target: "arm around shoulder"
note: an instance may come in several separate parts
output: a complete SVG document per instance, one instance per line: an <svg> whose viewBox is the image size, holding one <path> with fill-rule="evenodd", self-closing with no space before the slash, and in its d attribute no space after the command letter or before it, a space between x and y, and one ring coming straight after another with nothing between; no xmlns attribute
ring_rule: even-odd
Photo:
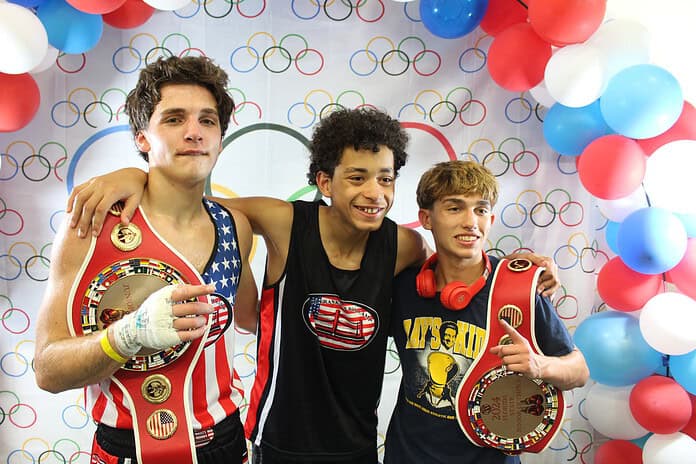
<svg viewBox="0 0 696 464"><path fill-rule="evenodd" d="M589 377L589 370L584 357L579 349L575 348L569 353L562 356L545 356L542 365L541 374L540 378L554 385L562 390L567 390L584 386Z"/></svg>
<svg viewBox="0 0 696 464"><path fill-rule="evenodd" d="M425 260L429 256L433 253L423 236L415 230L402 226L398 226L397 237L397 259L395 275L399 273L406 268L412 266L421 265Z"/></svg>

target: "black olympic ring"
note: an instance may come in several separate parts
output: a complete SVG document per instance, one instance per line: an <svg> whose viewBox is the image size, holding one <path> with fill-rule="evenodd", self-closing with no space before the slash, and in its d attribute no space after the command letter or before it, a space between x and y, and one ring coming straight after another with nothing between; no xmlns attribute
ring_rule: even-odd
<svg viewBox="0 0 696 464"><path fill-rule="evenodd" d="M98 105L102 105L102 110L105 105L109 112L109 117L107 123L110 123L113 119L114 113L110 105L104 101L98 100L100 101L93 101L86 105L83 111L83 118L86 124L92 128L96 129L98 127L87 120L87 116L88 110L93 106Z"/></svg>
<svg viewBox="0 0 696 464"><path fill-rule="evenodd" d="M557 211L552 203L546 201L542 201L535 204L530 210L529 217L531 222L537 227L541 228L545 228L549 226L553 223L557 215ZM534 214L537 209L542 207L546 207L548 211L550 209L551 216L551 220L545 224L537 223L534 218Z"/></svg>
<svg viewBox="0 0 696 464"><path fill-rule="evenodd" d="M273 45L265 50L262 56L262 62L265 68L270 72L278 74L283 72L290 68L292 64L293 59L288 50L281 46L277 45ZM288 61L287 65L283 69L277 70L271 69L267 63L266 58L269 54L269 52L273 53L275 49L280 50L281 54L285 56Z"/></svg>
<svg viewBox="0 0 696 464"><path fill-rule="evenodd" d="M380 64L383 71L387 74L391 76L398 76L404 74L408 69L411 63L410 58L403 50L393 49L388 51L383 55L381 61L380 59ZM393 73L386 70L385 64L387 56L391 54L396 53L406 64L404 69L397 73Z"/></svg>
<svg viewBox="0 0 696 464"><path fill-rule="evenodd" d="M434 104L431 108L429 112L429 118L432 123L436 124L440 127L445 127L450 126L454 122L457 117L458 111L457 113L457 108L455 104L447 100L443 100ZM450 120L443 124L435 121L433 114L436 109L439 110L439 107L444 104L451 112L452 116Z"/></svg>
<svg viewBox="0 0 696 464"><path fill-rule="evenodd" d="M214 19L220 19L225 17L229 15L231 12L234 6L235 2L231 0L226 2L230 5L226 12L219 16L213 15L208 9L208 3L210 3L206 0L203 0L203 4L205 13L210 17ZM242 1L244 0L239 0Z"/></svg>
<svg viewBox="0 0 696 464"><path fill-rule="evenodd" d="M33 280L38 282L42 282L47 281L48 277L42 278L37 278L31 275L29 271L30 265L30 261L37 259L41 259L47 267L50 265L50 259L42 255L31 255L25 262L24 268L26 275Z"/></svg>
<svg viewBox="0 0 696 464"><path fill-rule="evenodd" d="M495 177L499 177L504 175L510 168L511 162L509 157L504 151L495 150L486 154L483 158L481 162L482 165L486 166L489 170L493 171L488 165L487 167L487 162L491 162L493 156L498 156L500 159L501 157L506 164L505 169L499 173L493 173Z"/></svg>
<svg viewBox="0 0 696 464"><path fill-rule="evenodd" d="M325 105L320 109L319 116L320 120L325 118L325 112L329 111L329 115L330 114L331 108L335 108L336 111L344 110L345 106L336 102L337 103L329 103Z"/></svg>
<svg viewBox="0 0 696 464"><path fill-rule="evenodd" d="M39 182L44 180L50 175L51 171L51 164L45 156L38 154L32 154L25 158L21 166L21 170L26 179L35 182ZM32 158L38 158L42 164L48 168L47 173L43 177L37 178L33 178L28 175L25 168L28 160Z"/></svg>
<svg viewBox="0 0 696 464"><path fill-rule="evenodd" d="M353 6L351 1L346 2L345 0L341 0L341 3L349 7L348 13L345 17L341 18L335 18L331 16L328 12L328 0L324 0L322 8L326 16L330 19L334 21L340 22L348 19L351 15L354 8L358 8ZM358 0L358 4L359 4L361 0Z"/></svg>

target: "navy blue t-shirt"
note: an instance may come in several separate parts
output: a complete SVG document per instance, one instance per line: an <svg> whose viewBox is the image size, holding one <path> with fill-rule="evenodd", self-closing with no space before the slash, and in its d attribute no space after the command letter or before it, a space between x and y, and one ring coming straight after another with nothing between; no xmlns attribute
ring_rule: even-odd
<svg viewBox="0 0 696 464"><path fill-rule="evenodd" d="M480 351L486 337L487 307L491 278L464 310L456 311L445 309L439 301L439 292L434 299L418 296L415 281L420 268L409 268L400 273L394 281L391 332L398 350L403 374L396 404L388 429L385 444L384 464L454 463L459 464L514 464L520 462L519 457L506 455L496 449L479 447L471 443L459 426L455 413L455 399L460 382ZM548 299L536 296L535 329L538 345L545 355L558 356L570 353L574 347L572 339ZM500 260L490 256L493 276ZM446 374L446 379L436 379L435 367Z"/></svg>

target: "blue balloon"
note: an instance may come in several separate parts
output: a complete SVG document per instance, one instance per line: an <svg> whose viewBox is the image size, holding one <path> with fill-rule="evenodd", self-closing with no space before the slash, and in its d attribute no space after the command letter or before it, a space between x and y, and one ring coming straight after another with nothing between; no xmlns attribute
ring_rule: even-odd
<svg viewBox="0 0 696 464"><path fill-rule="evenodd" d="M672 213L681 220L685 228L688 238L692 238L696 237L696 214L690 214Z"/></svg>
<svg viewBox="0 0 696 464"><path fill-rule="evenodd" d="M619 254L618 250L617 241L618 230L621 223L612 221L608 221L605 230L605 236L607 244L613 253L617 255Z"/></svg>
<svg viewBox="0 0 696 464"><path fill-rule="evenodd" d="M590 376L597 382L611 386L625 386L634 384L644 378L653 374L662 363L662 355L648 344L643 337L640 330L638 318L623 312L613 311L605 311L592 315L584 320L577 328L574 334L574 342L584 356L590 371Z"/></svg>
<svg viewBox="0 0 696 464"><path fill-rule="evenodd" d="M619 72L609 80L608 84L600 99L601 111L605 121L616 133L635 139L641 139L650 138L661 134L666 131L678 120L683 108L683 94L679 83L673 75L661 67L649 64L641 64L628 67Z"/></svg>
<svg viewBox="0 0 696 464"><path fill-rule="evenodd" d="M683 355L671 356L669 362L673 378L686 390L691 394L696 395L696 350Z"/></svg>
<svg viewBox="0 0 696 464"><path fill-rule="evenodd" d="M543 124L543 133L545 139L552 149L563 155L578 156L593 141L602 136L614 133L601 116L599 100L589 105L577 108L568 107L557 103L551 106L547 112Z"/></svg>
<svg viewBox="0 0 696 464"><path fill-rule="evenodd" d="M48 35L48 42L57 49L67 54L79 54L90 50L99 42L103 31L103 20L101 15L85 13L74 8L62 0L48 0L37 8L37 16L44 26Z"/></svg>
<svg viewBox="0 0 696 464"><path fill-rule="evenodd" d="M38 6L45 2L45 0L9 0L9 3L14 3L24 7L33 8Z"/></svg>
<svg viewBox="0 0 696 464"><path fill-rule="evenodd" d="M688 238L683 223L672 213L668 209L653 207L647 207L634 211L623 220L618 230L617 237L617 243L621 260L630 268L639 273L652 275L666 272L678 264L684 256L686 251Z"/></svg>
<svg viewBox="0 0 696 464"><path fill-rule="evenodd" d="M481 22L488 6L488 0L421 0L419 7L420 15L423 23L430 32L437 36L445 38L455 38L464 36L475 29Z"/></svg>

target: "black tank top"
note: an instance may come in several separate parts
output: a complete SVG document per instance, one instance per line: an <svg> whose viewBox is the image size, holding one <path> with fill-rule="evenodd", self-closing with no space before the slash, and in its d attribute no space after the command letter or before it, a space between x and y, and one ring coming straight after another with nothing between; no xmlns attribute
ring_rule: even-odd
<svg viewBox="0 0 696 464"><path fill-rule="evenodd" d="M296 201L289 252L285 271L279 282L265 288L262 294L258 342L258 366L246 425L248 434L255 445L262 447L265 456L304 462L376 462L377 408L382 386L387 337L390 321L390 303L397 248L397 225L387 218L377 231L370 233L359 272L333 270L319 236L318 202ZM337 285L335 273L350 273Z"/></svg>

